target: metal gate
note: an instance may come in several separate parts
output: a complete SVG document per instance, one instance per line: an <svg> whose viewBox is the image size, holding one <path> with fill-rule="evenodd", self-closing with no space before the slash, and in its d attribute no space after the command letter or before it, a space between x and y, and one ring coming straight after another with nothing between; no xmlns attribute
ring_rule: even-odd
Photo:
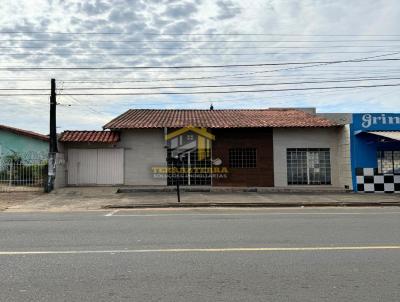
<svg viewBox="0 0 400 302"><path fill-rule="evenodd" d="M32 153L20 154L15 154L0 156L0 192L38 191L42 191L43 190L47 180L47 154L30 152Z"/></svg>
<svg viewBox="0 0 400 302"><path fill-rule="evenodd" d="M67 164L68 174L68 185L118 185L123 184L124 178L124 150L119 148L110 148L108 149L105 148L101 149L68 149L68 160Z"/></svg>

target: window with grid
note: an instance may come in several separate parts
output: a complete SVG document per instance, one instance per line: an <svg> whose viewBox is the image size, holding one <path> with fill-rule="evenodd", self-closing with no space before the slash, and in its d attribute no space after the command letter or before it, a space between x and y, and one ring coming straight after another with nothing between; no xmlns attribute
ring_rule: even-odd
<svg viewBox="0 0 400 302"><path fill-rule="evenodd" d="M331 174L330 153L330 149L326 148L314 148L310 149L302 148L292 148L287 150L287 169L288 185L326 185L331 184Z"/></svg>
<svg viewBox="0 0 400 302"><path fill-rule="evenodd" d="M400 150L386 150L384 151L378 151L377 153L378 173L383 174L400 174Z"/></svg>
<svg viewBox="0 0 400 302"><path fill-rule="evenodd" d="M255 148L231 148L233 149L229 149L229 166L232 168L255 168L257 159L256 153L257 153Z"/></svg>

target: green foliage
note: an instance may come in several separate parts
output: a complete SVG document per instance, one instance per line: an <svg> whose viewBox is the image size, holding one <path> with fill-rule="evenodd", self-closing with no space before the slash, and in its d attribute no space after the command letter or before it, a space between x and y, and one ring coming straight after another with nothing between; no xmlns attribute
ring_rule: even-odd
<svg viewBox="0 0 400 302"><path fill-rule="evenodd" d="M43 180L46 179L47 173L47 161L36 161L36 163L31 164L24 161L21 157L16 154L12 154L14 155L9 155L3 158L2 163L0 169L0 179L2 183L11 183L11 185L22 185L20 186L29 185L42 185Z"/></svg>

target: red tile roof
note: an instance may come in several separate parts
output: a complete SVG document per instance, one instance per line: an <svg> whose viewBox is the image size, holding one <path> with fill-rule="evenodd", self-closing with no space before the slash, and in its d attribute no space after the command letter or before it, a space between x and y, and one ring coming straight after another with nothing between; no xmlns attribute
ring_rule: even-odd
<svg viewBox="0 0 400 302"><path fill-rule="evenodd" d="M8 131L16 134L25 136L44 141L49 141L49 137L46 135L40 134L35 132L22 129L8 126L4 125L0 125L0 130Z"/></svg>
<svg viewBox="0 0 400 302"><path fill-rule="evenodd" d="M332 127L340 125L335 122L328 119L313 115L300 110L290 109L259 109L237 110L162 110L140 109L133 109L126 112L112 120L103 127L105 129L123 129L146 128L175 128L189 126L212 128L243 128L266 127Z"/></svg>
<svg viewBox="0 0 400 302"><path fill-rule="evenodd" d="M61 142L77 142L98 143L115 143L119 141L120 137L118 132L110 131L65 131L60 135L59 140Z"/></svg>

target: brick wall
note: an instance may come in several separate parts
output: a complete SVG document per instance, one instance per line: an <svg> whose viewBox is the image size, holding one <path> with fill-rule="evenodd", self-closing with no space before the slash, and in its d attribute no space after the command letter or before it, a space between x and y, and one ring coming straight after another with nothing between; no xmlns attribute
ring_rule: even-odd
<svg viewBox="0 0 400 302"><path fill-rule="evenodd" d="M257 151L257 159L256 168L229 168L229 173L227 179L219 178L213 178L213 186L236 186L259 187L274 187L273 160L273 140L272 129L268 128L254 128L250 129L244 128L239 129L215 129L211 132L216 136L212 146L212 152L213 158L220 158L223 166L229 167L229 148L255 148Z"/></svg>

